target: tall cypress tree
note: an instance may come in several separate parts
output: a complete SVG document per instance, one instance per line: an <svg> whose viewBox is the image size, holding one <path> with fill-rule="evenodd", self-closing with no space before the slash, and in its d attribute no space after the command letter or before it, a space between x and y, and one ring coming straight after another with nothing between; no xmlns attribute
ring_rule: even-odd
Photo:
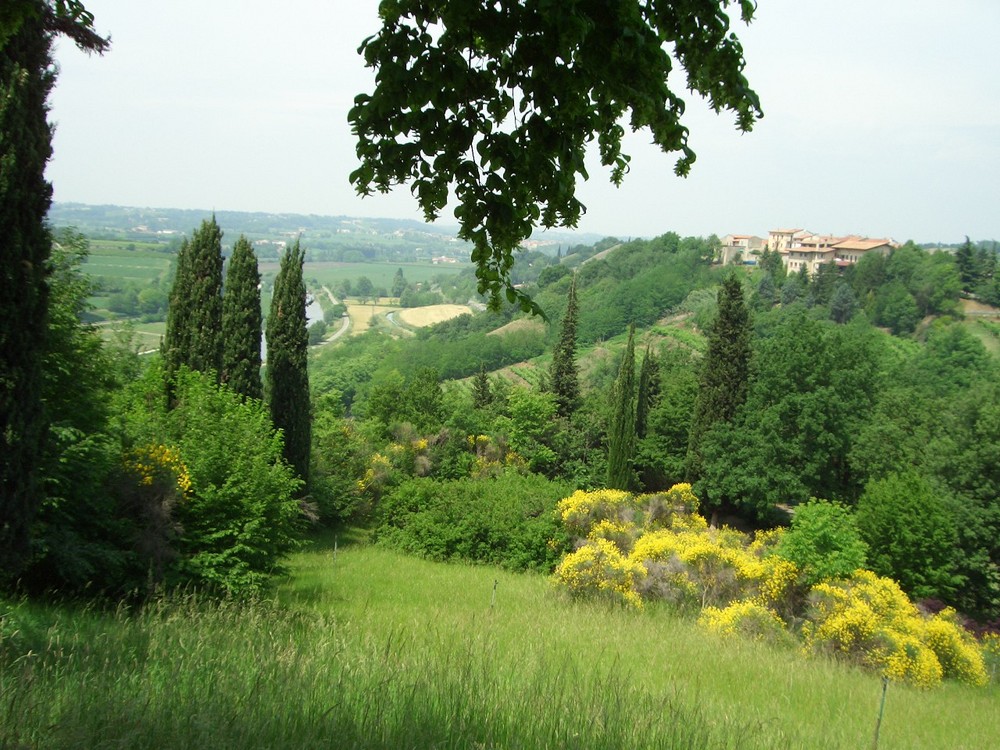
<svg viewBox="0 0 1000 750"><path fill-rule="evenodd" d="M636 448L636 435L635 428L636 412L634 324L630 328L626 347L612 392L613 411L609 432L609 449L607 487L625 490L631 490L636 482L632 465Z"/></svg>
<svg viewBox="0 0 1000 750"><path fill-rule="evenodd" d="M475 408L484 408L490 405L493 400L492 390L488 374L484 363L483 363L473 382L473 404Z"/></svg>
<svg viewBox="0 0 1000 750"><path fill-rule="evenodd" d="M247 398L260 399L264 396L260 371L261 367L261 351L262 319L260 293L260 277L257 260L249 241L242 234L235 244L228 265L223 297L222 319L223 350L221 379L235 392Z"/></svg>
<svg viewBox="0 0 1000 750"><path fill-rule="evenodd" d="M213 215L212 219L203 221L190 240L183 243L177 261L176 274L170 295L163 355L168 385L179 367L184 366L200 372L214 371L218 377L222 368L222 255L221 246L222 232Z"/></svg>
<svg viewBox="0 0 1000 750"><path fill-rule="evenodd" d="M732 420L747 398L751 350L751 319L740 281L733 273L724 279L718 295L718 310L716 318L708 332L708 346L702 368L697 399L689 439L689 445L685 468L687 479L693 482L701 477L703 461L702 440L709 429L718 422Z"/></svg>
<svg viewBox="0 0 1000 750"><path fill-rule="evenodd" d="M305 304L306 292L302 274L304 254L297 239L295 244L284 253L277 276L266 325L267 357L265 372L266 390L270 412L274 426L284 432L284 454L288 462L308 484L311 434L311 421L307 358L308 338Z"/></svg>
<svg viewBox="0 0 1000 750"><path fill-rule="evenodd" d="M640 369L638 387L635 428L637 437L641 439L646 436L649 413L656 404L659 396L660 388L660 379L659 362L648 345Z"/></svg>
<svg viewBox="0 0 1000 750"><path fill-rule="evenodd" d="M576 279L574 275L570 287L566 313L562 322L560 338L554 350L550 373L551 386L555 399L558 414L563 417L568 417L576 410L579 400L579 386L576 359L576 338L578 313L576 291Z"/></svg>
<svg viewBox="0 0 1000 750"><path fill-rule="evenodd" d="M46 272L52 238L44 221L51 201L51 187L44 177L45 165L51 154L50 129L46 120L46 101L54 81L49 52L52 37L44 30L41 17L28 16L0 50L0 245L0 577L17 575L28 556L30 524L41 499L36 472L46 425L41 395L43 346L47 325L48 289Z"/></svg>
<svg viewBox="0 0 1000 750"><path fill-rule="evenodd" d="M46 417L42 396L42 363L45 355L49 300L47 277L52 238L45 222L51 200L51 187L44 177L45 164L51 155L51 130L47 120L47 99L56 78L49 53L54 34L69 36L81 50L103 52L110 43L93 30L93 16L76 0L56 4L42 0L21 0L17 3L4 3L0 25L0 583L14 578L23 570L29 556L31 523L43 497L38 475L46 433Z"/></svg>

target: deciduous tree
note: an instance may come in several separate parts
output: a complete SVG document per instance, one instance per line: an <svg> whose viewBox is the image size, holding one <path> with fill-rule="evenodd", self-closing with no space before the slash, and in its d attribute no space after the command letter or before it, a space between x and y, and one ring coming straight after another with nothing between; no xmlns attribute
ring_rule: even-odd
<svg viewBox="0 0 1000 750"><path fill-rule="evenodd" d="M602 164L611 168L611 181L620 184L630 165L621 147L626 116L632 130L649 128L654 142L667 153L679 153L674 172L685 176L696 158L682 116L686 104L668 83L668 74L679 65L687 72L687 88L708 98L713 109L734 111L738 129L749 132L762 110L743 73L743 50L731 27L728 10L732 0L679 0L604 4L461 0L441 4L402 0L382 5L382 28L360 46L366 64L376 70L375 91L357 96L349 116L361 164L350 179L362 195L408 182L428 222L437 218L454 191L460 238L472 242L480 293L490 293L496 305L504 291L508 300L541 312L510 278L514 252L535 226L575 226L585 209L575 193L577 177L586 178L585 156L588 145L596 140ZM750 22L756 5L750 0L739 0L743 21Z"/></svg>

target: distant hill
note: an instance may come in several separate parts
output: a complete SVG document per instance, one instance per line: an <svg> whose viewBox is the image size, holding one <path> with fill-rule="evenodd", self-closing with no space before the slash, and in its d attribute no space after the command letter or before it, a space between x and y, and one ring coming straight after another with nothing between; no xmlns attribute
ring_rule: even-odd
<svg viewBox="0 0 1000 750"><path fill-rule="evenodd" d="M92 239L169 245L176 244L213 214L225 233L224 244L229 245L242 234L253 242L259 257L276 257L287 242L299 237L307 252L307 259L355 262L369 260L392 261L419 261L442 257L468 261L472 246L456 238L457 227L429 224L414 220L254 212L224 211L94 205L75 203L54 203L49 213L49 222L56 227L74 227ZM598 236L548 230L529 241L532 249L554 255L562 245L597 241Z"/></svg>

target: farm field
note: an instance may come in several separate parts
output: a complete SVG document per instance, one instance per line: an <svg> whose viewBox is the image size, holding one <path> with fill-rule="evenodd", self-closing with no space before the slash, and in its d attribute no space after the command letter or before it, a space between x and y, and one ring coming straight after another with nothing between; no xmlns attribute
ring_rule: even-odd
<svg viewBox="0 0 1000 750"><path fill-rule="evenodd" d="M168 271L173 257L166 254L137 250L131 251L121 247L111 247L106 243L100 243L96 247L92 245L90 253L83 267L83 271L88 275L97 279L105 279L109 281L126 281L144 286L155 282L157 278Z"/></svg>
<svg viewBox="0 0 1000 750"><path fill-rule="evenodd" d="M470 265L463 264L399 263L356 263L325 261L307 261L302 269L306 281L315 280L320 286L325 285L333 289L342 281L347 280L354 282L362 276L369 278L376 287L390 288L396 271L401 268L408 283L426 282L440 275L455 275ZM262 276L274 276L277 272L279 264L275 261L262 261L259 265Z"/></svg>
<svg viewBox="0 0 1000 750"><path fill-rule="evenodd" d="M202 601L190 594L166 598L135 611L123 606L113 611L38 604L15 605L13 614L24 630L4 646L30 648L33 655L0 672L0 747L273 747L624 748L841 750L871 747L882 688L880 678L825 659L803 659L794 647L719 639L660 607L634 613L599 603L574 602L552 588L544 576L511 573L484 566L430 563L366 544L359 532L319 540L291 558L290 574L272 595L251 603ZM953 684L927 691L889 684L878 747L884 750L985 750L1000 746L998 688L979 689Z"/></svg>
<svg viewBox="0 0 1000 750"><path fill-rule="evenodd" d="M166 322L154 322L144 323L136 321L108 321L98 325L98 329L105 340L113 340L120 337L123 331L131 337L133 349L141 353L145 353L157 350L166 331Z"/></svg>
<svg viewBox="0 0 1000 750"><path fill-rule="evenodd" d="M369 304L360 304L356 302L347 302L346 307L351 320L349 335L359 335L366 332L381 319L384 320L386 313L397 312L402 309L395 305Z"/></svg>
<svg viewBox="0 0 1000 750"><path fill-rule="evenodd" d="M445 304L414 308L402 308L397 315L402 323L417 328L436 324L464 314L471 314L471 310L467 305Z"/></svg>

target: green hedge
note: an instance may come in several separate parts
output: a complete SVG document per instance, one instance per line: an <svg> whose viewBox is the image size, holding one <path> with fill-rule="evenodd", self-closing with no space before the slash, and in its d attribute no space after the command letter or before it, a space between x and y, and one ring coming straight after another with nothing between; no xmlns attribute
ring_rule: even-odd
<svg viewBox="0 0 1000 750"><path fill-rule="evenodd" d="M378 509L373 536L379 544L433 560L462 560L496 565L513 570L550 571L569 547L569 538L558 523L554 511L557 501L573 491L568 485L551 481L537 475L523 476L509 472L498 477L477 479L467 478L443 482L425 478L412 479L401 484L383 498Z"/></svg>

